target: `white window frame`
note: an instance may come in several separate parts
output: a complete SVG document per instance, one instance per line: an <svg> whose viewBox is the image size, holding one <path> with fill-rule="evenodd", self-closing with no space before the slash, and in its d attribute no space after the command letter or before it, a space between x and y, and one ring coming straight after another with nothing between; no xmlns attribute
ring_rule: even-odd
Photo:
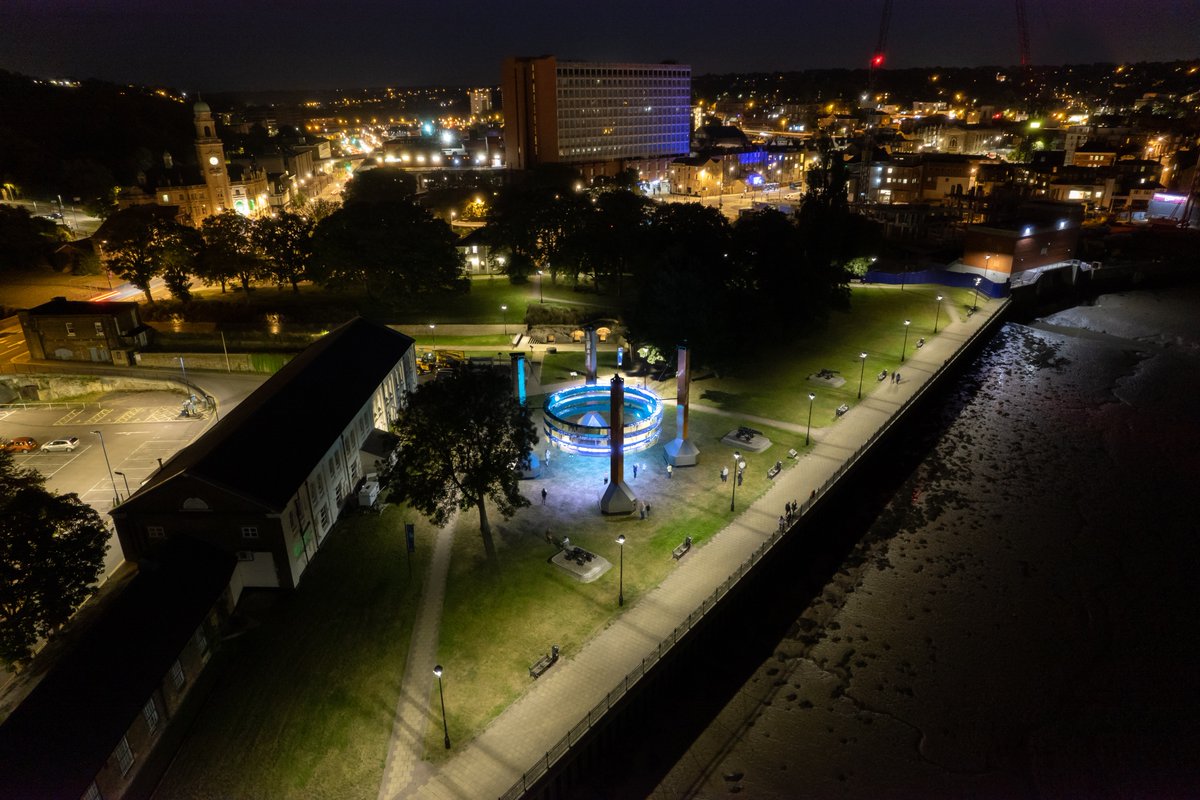
<svg viewBox="0 0 1200 800"><path fill-rule="evenodd" d="M160 718L156 704L153 696L151 696L143 708L142 712L149 731L153 733L157 730Z"/></svg>
<svg viewBox="0 0 1200 800"><path fill-rule="evenodd" d="M83 795L82 795L80 800L103 800L103 798L98 787L94 781L93 781Z"/></svg>
<svg viewBox="0 0 1200 800"><path fill-rule="evenodd" d="M73 322L65 322L66 337L70 338L74 338L76 334L75 326Z"/></svg>
<svg viewBox="0 0 1200 800"><path fill-rule="evenodd" d="M146 525L146 531L148 538L157 539L166 538L165 529L163 526L155 525Z"/></svg>
<svg viewBox="0 0 1200 800"><path fill-rule="evenodd" d="M186 675L180 662L177 658L172 666L169 674L171 678L173 685L176 690L181 689L186 683Z"/></svg>
<svg viewBox="0 0 1200 800"><path fill-rule="evenodd" d="M258 526L248 525L244 525L240 527L242 539L259 539L259 530Z"/></svg>
<svg viewBox="0 0 1200 800"><path fill-rule="evenodd" d="M116 760L122 776L126 776L130 770L134 762L134 756L128 742L127 737L123 736L112 754Z"/></svg>
<svg viewBox="0 0 1200 800"><path fill-rule="evenodd" d="M104 337L104 332L103 323L99 321L95 321L94 326L95 334L100 337Z"/></svg>

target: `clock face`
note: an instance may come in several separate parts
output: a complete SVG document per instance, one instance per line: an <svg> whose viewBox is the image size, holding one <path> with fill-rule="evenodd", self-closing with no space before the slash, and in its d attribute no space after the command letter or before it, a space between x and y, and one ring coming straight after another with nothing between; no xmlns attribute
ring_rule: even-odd
<svg viewBox="0 0 1200 800"><path fill-rule="evenodd" d="M214 155L209 157L208 162L213 166L218 166L219 160L217 156Z"/></svg>

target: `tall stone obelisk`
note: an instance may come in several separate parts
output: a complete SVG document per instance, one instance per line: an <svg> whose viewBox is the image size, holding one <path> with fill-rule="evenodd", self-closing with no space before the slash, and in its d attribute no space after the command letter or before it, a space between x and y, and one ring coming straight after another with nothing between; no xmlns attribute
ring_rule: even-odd
<svg viewBox="0 0 1200 800"><path fill-rule="evenodd" d="M675 467L697 465L699 450L689 439L688 424L690 384L690 352L686 344L680 344L677 349L677 399L676 422L676 438L664 446L664 456L669 464Z"/></svg>
<svg viewBox="0 0 1200 800"><path fill-rule="evenodd" d="M601 511L605 514L631 514L636 507L636 497L624 480L624 448L623 425L624 381L619 375L614 375L611 382L609 423L610 429L610 477L601 501Z"/></svg>

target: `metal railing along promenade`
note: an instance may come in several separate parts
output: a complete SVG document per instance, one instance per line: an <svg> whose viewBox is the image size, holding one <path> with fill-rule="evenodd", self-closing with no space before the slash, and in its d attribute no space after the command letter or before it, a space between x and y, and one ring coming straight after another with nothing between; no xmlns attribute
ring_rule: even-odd
<svg viewBox="0 0 1200 800"><path fill-rule="evenodd" d="M956 353L935 369L928 380L893 413L808 499L801 503L799 512L786 531L776 530L746 559L666 637L597 704L535 763L531 765L509 789L500 796L500 800L518 800L582 739L590 729L600 722L612 707L634 687L654 665L661 661L682 638L705 618L732 589L796 524L838 481L862 459L875 443L888 433L907 411L935 385L945 370L1002 320L1003 313L1010 301L1006 299L990 320L965 340Z"/></svg>

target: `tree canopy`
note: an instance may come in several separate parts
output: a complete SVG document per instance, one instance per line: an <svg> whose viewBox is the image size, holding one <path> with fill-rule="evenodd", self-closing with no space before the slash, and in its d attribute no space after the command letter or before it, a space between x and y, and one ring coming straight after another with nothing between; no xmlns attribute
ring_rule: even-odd
<svg viewBox="0 0 1200 800"><path fill-rule="evenodd" d="M427 516L435 525L444 526L456 511L477 508L485 554L492 560L496 555L486 505L490 500L505 519L530 503L520 492L517 466L528 459L536 440L536 430L525 409L515 400L507 375L463 368L422 385L410 396L395 429L399 440L395 464L384 474L384 482L396 496Z"/></svg>
<svg viewBox="0 0 1200 800"><path fill-rule="evenodd" d="M17 666L30 658L38 641L54 633L95 590L95 584L102 571L109 532L97 512L73 494L57 495L46 490L40 474L14 466L11 454L0 452L0 661Z"/></svg>

